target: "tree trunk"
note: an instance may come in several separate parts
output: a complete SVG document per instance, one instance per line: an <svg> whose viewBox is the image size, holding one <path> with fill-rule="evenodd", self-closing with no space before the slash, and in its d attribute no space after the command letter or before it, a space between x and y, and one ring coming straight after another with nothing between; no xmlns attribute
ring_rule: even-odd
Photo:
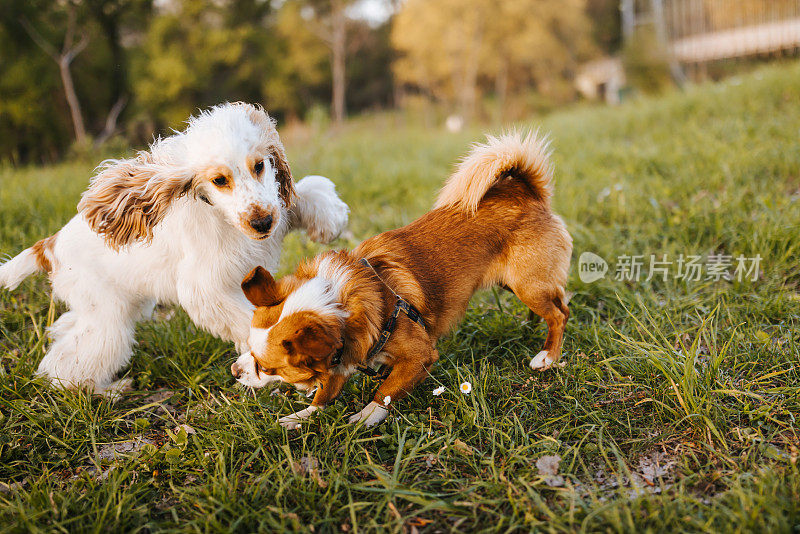
<svg viewBox="0 0 800 534"><path fill-rule="evenodd" d="M62 51L58 52L54 46L44 39L40 33L24 18L20 18L20 23L35 43L57 63L65 95L69 108L75 134L75 140L78 144L82 144L86 141L87 137L80 104L74 85L70 69L70 65L74 59L88 45L88 39L85 34L77 44L73 44L76 21L74 9L70 9L68 13L68 21Z"/></svg>
<svg viewBox="0 0 800 534"><path fill-rule="evenodd" d="M74 129L76 142L80 145L85 143L87 135L84 124L80 103L76 92L74 86L70 68L70 58L63 56L58 61L60 74L67 102L69 107Z"/></svg>
<svg viewBox="0 0 800 534"><path fill-rule="evenodd" d="M331 44L332 56L332 113L333 119L336 124L342 123L345 117L346 111L346 22L345 7L342 0L332 0L332 40Z"/></svg>

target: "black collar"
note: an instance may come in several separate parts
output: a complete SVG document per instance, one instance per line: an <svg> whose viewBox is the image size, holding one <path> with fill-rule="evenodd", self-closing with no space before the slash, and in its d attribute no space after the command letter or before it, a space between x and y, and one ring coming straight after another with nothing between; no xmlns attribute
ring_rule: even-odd
<svg viewBox="0 0 800 534"><path fill-rule="evenodd" d="M360 262L372 271L379 281L393 293L396 299L394 310L384 325L384 327L377 341L370 350L366 358L367 363L371 362L381 351L388 341L396 326L397 319L401 311L424 328L426 327L422 314L412 305L395 292L380 276L374 268L366 258L362 258ZM331 364L335 366L341 364L344 347L338 349L331 360ZM358 366L359 370L371 376L378 376L380 371L368 366Z"/></svg>

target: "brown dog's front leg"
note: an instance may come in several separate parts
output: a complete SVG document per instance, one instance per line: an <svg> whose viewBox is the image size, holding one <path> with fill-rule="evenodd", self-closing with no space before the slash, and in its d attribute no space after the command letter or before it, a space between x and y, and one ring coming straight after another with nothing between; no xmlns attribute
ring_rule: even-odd
<svg viewBox="0 0 800 534"><path fill-rule="evenodd" d="M414 387L428 376L430 367L438 358L438 355L435 350L431 348L434 357L425 361L407 362L400 362L395 366L390 374L385 381L381 384L376 392L373 400L383 405L387 405L392 402L395 402L407 396Z"/></svg>
<svg viewBox="0 0 800 534"><path fill-rule="evenodd" d="M316 411L323 408L330 402L338 397L347 379L345 375L332 374L320 380L320 385L316 392L313 400L311 406L287 416L283 417L279 419L280 424L286 428L293 429L300 427L303 421L309 417Z"/></svg>
<svg viewBox="0 0 800 534"><path fill-rule="evenodd" d="M321 408L337 398L341 392L343 387L349 376L337 374L331 374L320 380L320 385L315 394L312 405Z"/></svg>
<svg viewBox="0 0 800 534"><path fill-rule="evenodd" d="M360 412L350 418L348 422L355 423L363 420L366 426L371 426L382 422L388 415L387 406L405 397L413 388L417 384L426 378L432 365L438 358L438 354L426 334L425 339L413 338L412 342L406 338L402 349L396 346L392 347L387 346L387 353L391 349L392 359L392 371L386 379L379 387L370 403Z"/></svg>

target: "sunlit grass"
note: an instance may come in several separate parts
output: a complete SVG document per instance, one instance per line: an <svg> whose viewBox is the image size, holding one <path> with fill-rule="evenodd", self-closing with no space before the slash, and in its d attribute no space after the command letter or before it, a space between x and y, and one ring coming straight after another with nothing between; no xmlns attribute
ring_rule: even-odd
<svg viewBox="0 0 800 534"><path fill-rule="evenodd" d="M0 530L205 530L360 529L610 531L790 531L800 524L800 475L797 471L800 361L800 65L762 70L746 78L610 108L577 108L516 126L539 126L551 134L557 171L554 204L576 240L564 368L533 376L526 364L542 345L545 325L527 322L524 307L507 293L479 293L462 325L438 344L441 359L433 373L376 431L346 426L344 418L368 402L375 384L360 375L349 383L341 399L298 433L281 430L276 419L309 402L288 389L253 394L234 385L227 369L235 354L230 346L196 329L182 312L141 325L131 372L137 390L115 404L97 397L49 390L31 376L46 345L44 330L55 312L44 277L28 280L15 293L0 292L0 494ZM351 246L374 233L409 222L427 210L452 165L484 131L476 128L454 135L437 128L422 128L394 115L358 119L336 133L316 134L288 146L296 177L313 172L331 177L352 209L351 233L331 246ZM11 254L58 229L71 215L96 161L44 169L0 170L0 255ZM577 276L577 256L591 250L613 264L619 255L760 254L762 272L757 281L616 281L613 270L602 280L586 285ZM322 249L298 233L287 238L281 271ZM544 455L559 455L562 485L550 485L535 464ZM123 449L140 437L149 443L108 460L115 443ZM474 385L470 396L457 392L463 380ZM440 397L431 395L437 385L447 389Z"/></svg>

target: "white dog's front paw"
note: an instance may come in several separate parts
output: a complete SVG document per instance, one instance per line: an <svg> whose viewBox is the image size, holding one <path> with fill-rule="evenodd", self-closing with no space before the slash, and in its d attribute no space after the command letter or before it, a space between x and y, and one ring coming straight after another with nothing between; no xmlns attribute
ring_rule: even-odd
<svg viewBox="0 0 800 534"><path fill-rule="evenodd" d="M300 220L311 240L324 244L329 242L338 237L347 226L349 215L349 207L337 196L333 182L323 176L307 176L298 182L296 186L299 199L296 208Z"/></svg>
<svg viewBox="0 0 800 534"><path fill-rule="evenodd" d="M312 405L307 408L281 418L279 420L280 425L290 430L299 428L304 420L310 417L318 408Z"/></svg>
<svg viewBox="0 0 800 534"><path fill-rule="evenodd" d="M329 218L315 218L314 222L308 226L307 233L310 239L315 242L322 244L327 244L339 237L346 228L348 223L349 211L349 207L337 198L335 199L339 206L329 206L328 213Z"/></svg>
<svg viewBox="0 0 800 534"><path fill-rule="evenodd" d="M370 427L382 422L387 418L389 411L383 406L373 401L368 404L364 409L350 417L348 421L352 424L363 421L365 426Z"/></svg>
<svg viewBox="0 0 800 534"><path fill-rule="evenodd" d="M564 367L565 363L557 364L557 361L549 357L549 352L545 350L541 350L530 362L530 366L533 370L542 371L549 369L554 366Z"/></svg>
<svg viewBox="0 0 800 534"><path fill-rule="evenodd" d="M105 387L101 388L95 387L94 392L103 396L114 402L118 401L122 398L122 394L133 390L133 379L129 378L122 378Z"/></svg>

